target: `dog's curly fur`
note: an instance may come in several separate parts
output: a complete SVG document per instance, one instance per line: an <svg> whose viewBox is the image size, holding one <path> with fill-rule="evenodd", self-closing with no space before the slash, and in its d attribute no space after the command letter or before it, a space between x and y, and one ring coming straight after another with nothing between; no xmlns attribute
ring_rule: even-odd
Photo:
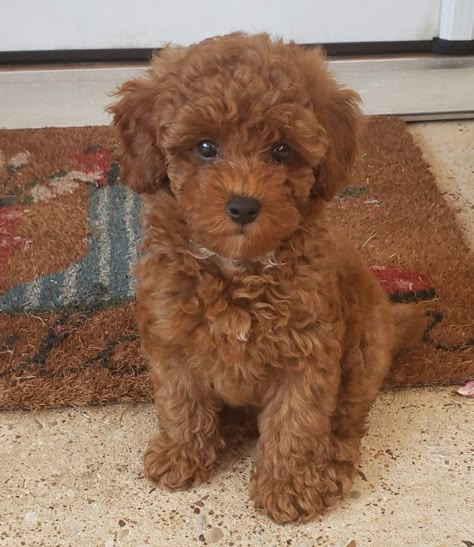
<svg viewBox="0 0 474 547"><path fill-rule="evenodd" d="M119 91L119 100L110 108L121 137L121 163L123 176L132 189L144 193L146 255L136 268L139 329L144 353L150 364L160 428L144 454L146 475L161 486L179 490L205 481L215 466L218 454L225 444L222 408L252 406L258 410L259 441L251 482L251 496L276 522L308 521L349 490L359 459L360 440L365 431L368 412L389 368L392 355L403 346L421 339L423 324L419 311L411 306L393 306L354 248L327 220L324 204L346 183L356 151L362 117L356 92L340 87L327 72L322 52L272 40L266 35L249 36L238 33L206 40L188 48L167 47L156 57L145 76L125 83ZM240 195L255 197L262 205L256 221L243 227L233 222L225 211L229 198ZM220 156L206 162L194 151L197 143L207 137L219 144ZM286 142L293 152L286 162L276 163L270 155L273 143Z"/></svg>

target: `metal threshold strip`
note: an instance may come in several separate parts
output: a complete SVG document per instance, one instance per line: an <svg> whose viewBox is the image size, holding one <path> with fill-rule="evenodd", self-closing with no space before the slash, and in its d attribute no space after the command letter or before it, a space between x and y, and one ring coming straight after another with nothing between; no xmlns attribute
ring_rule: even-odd
<svg viewBox="0 0 474 547"><path fill-rule="evenodd" d="M463 57L425 55L417 56L339 59L329 60L329 68L340 82L358 91L362 98L365 112L371 115L398 115L408 121L419 120L457 119L474 118L474 56ZM104 109L111 101L110 95L123 81L138 75L145 69L146 65L124 66L95 66L74 65L62 67L26 68L11 67L0 70L0 128L55 127L102 125L110 123Z"/></svg>

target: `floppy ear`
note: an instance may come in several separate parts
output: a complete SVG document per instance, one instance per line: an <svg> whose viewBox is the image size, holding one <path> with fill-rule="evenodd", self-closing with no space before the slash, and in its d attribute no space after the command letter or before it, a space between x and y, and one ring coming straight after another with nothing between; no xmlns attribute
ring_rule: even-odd
<svg viewBox="0 0 474 547"><path fill-rule="evenodd" d="M327 135L328 143L328 149L325 157L318 169L318 176L316 185L317 193L326 200L330 200L338 190L347 184L356 155L358 147L359 135L362 124L363 116L359 106L360 98L357 93L349 89L342 89L334 83L334 89L330 91L324 114L320 117Z"/></svg>
<svg viewBox="0 0 474 547"><path fill-rule="evenodd" d="M327 150L325 156L315 171L316 181L312 193L329 201L340 188L347 184L357 151L360 131L364 117L360 108L360 96L354 91L341 87L328 72L325 52L321 48L305 49L292 45L304 76L317 123L324 129Z"/></svg>
<svg viewBox="0 0 474 547"><path fill-rule="evenodd" d="M158 93L157 85L150 70L147 76L129 81L122 85L115 94L119 98L117 102L108 107L107 111L113 115L112 125L117 128L120 138L119 161L121 168L121 178L136 192L151 193L157 189L161 181L166 178L166 168L164 156L158 145L158 128L156 124L155 103Z"/></svg>
<svg viewBox="0 0 474 547"><path fill-rule="evenodd" d="M153 56L150 68L143 77L131 80L122 85L115 94L119 99L116 103L109 106L107 110L113 117L112 123L118 130L120 141L119 155L122 178L135 192L152 193L164 182L168 181L165 155L160 145L161 133L172 117L179 99L176 90L177 66L187 54L189 48L169 45Z"/></svg>

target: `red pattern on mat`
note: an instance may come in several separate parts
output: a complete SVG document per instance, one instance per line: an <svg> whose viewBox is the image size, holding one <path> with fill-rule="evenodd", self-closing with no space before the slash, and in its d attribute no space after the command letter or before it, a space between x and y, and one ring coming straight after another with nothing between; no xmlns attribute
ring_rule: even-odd
<svg viewBox="0 0 474 547"><path fill-rule="evenodd" d="M112 152L110 147L100 146L102 147L90 147L86 152L74 153L72 155L72 159L76 161L79 168L89 174L101 172L96 181L99 185L108 185L108 180L106 175L110 168L112 163Z"/></svg>
<svg viewBox="0 0 474 547"><path fill-rule="evenodd" d="M1 277L14 250L19 247L24 247L30 242L25 238L17 235L17 232L19 220L22 215L22 211L16 207L10 207L8 208L0 208L0 275Z"/></svg>
<svg viewBox="0 0 474 547"><path fill-rule="evenodd" d="M371 269L378 279L381 284L388 293L392 295L396 294L419 293L424 293L433 291L433 287L427 276L418 273L407 269L383 266L371 266Z"/></svg>

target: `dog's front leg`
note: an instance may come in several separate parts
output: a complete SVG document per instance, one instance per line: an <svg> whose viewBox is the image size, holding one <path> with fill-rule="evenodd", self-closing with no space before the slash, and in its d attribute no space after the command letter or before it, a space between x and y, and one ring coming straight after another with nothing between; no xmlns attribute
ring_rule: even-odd
<svg viewBox="0 0 474 547"><path fill-rule="evenodd" d="M173 489L182 489L197 485L207 480L216 462L218 451L224 444L220 435L218 413L220 409L219 403L200 382L196 377L181 372L177 375L162 375L157 371L153 371L154 396L159 420L159 432L151 439L145 452L144 463L146 476L161 487Z"/></svg>
<svg viewBox="0 0 474 547"><path fill-rule="evenodd" d="M286 372L269 393L259 418L260 439L257 448L257 455L251 482L251 494L257 507L265 510L272 519L278 522L302 522L310 520L341 496L350 487L350 481L332 461L333 451L331 432L331 418L336 408L339 379L339 368L337 364L323 368L307 363L298 370Z"/></svg>

